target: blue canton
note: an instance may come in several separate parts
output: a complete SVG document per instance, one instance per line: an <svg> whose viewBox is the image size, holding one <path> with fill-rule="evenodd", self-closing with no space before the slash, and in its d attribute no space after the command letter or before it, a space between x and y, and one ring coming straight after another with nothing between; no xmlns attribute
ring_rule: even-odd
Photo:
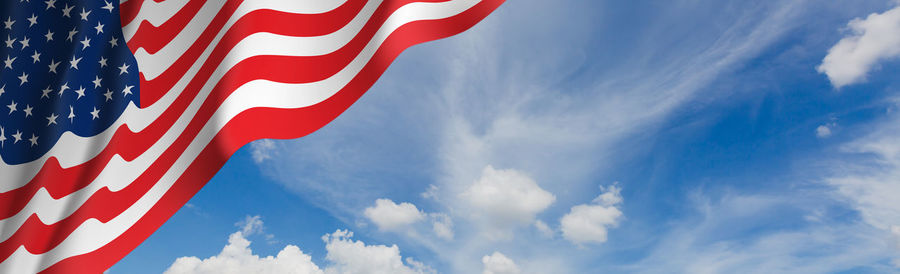
<svg viewBox="0 0 900 274"><path fill-rule="evenodd" d="M127 47L122 33L117 0L100 1L84 0L3 0L0 4L0 77L0 156L6 164L19 164L38 159L52 148L66 131L82 137L93 136L109 128L122 114L127 106L132 103L139 107L138 94L139 79L136 60Z"/></svg>

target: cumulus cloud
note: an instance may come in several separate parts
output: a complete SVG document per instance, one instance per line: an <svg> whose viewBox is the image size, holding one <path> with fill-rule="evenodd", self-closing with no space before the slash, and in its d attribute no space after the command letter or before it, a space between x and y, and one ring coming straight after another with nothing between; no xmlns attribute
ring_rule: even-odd
<svg viewBox="0 0 900 274"><path fill-rule="evenodd" d="M879 61L897 58L900 54L900 30L900 7L896 7L883 13L873 13L864 19L856 18L848 23L849 35L841 40L829 50L821 65L816 69L821 73L826 74L831 82L836 88L865 81L869 71L876 67Z"/></svg>
<svg viewBox="0 0 900 274"><path fill-rule="evenodd" d="M482 259L484 266L483 274L517 274L521 272L515 262L510 259L503 254L495 251L493 254L484 256Z"/></svg>
<svg viewBox="0 0 900 274"><path fill-rule="evenodd" d="M180 257L164 272L168 274L183 274L278 273L315 274L331 274L384 273L413 274L436 273L432 268L411 258L402 258L398 246L368 245L361 241L352 239L353 233L346 230L339 230L321 237L326 245L326 260L330 263L324 270L312 262L311 256L304 254L298 246L288 245L275 256L261 257L253 254L246 232L259 233L263 225L258 215L244 220L241 230L231 234L227 244L218 255L203 259L195 257Z"/></svg>
<svg viewBox="0 0 900 274"><path fill-rule="evenodd" d="M358 240L354 242L351 238L354 234L346 230L340 230L322 237L326 244L326 249L328 253L326 259L334 264L326 269L324 273L333 274L368 274L372 273L377 274L395 274L435 273L434 270L420 262L407 257L405 265L400 253L399 248L395 245L390 246L380 245L367 245L363 242Z"/></svg>
<svg viewBox="0 0 900 274"><path fill-rule="evenodd" d="M425 215L415 205L405 202L398 204L389 199L377 199L374 206L365 209L364 214L368 219L378 226L381 231L395 231L402 228L424 219Z"/></svg>
<svg viewBox="0 0 900 274"><path fill-rule="evenodd" d="M660 11L659 18L673 18L678 22L643 20L639 30L652 30L634 35L634 45L671 45L664 50L648 46L623 47L614 54L596 50L596 37L612 37L604 33L595 33L596 12L610 3L595 1L568 6L557 1L524 0L525 4L505 6L509 12L493 14L470 31L455 37L406 52L364 100L326 128L291 144L284 156L292 161L277 161L279 166L264 165L281 183L339 216L356 215L372 201L388 193L428 188L423 195L455 218L455 241L421 240L420 246L435 253L452 272L471 273L481 270L476 256L497 249L497 243L485 240L483 225L513 236L515 226L531 226L535 216L526 212L521 219L476 208L469 197L461 196L481 175L488 164L525 170L541 184L539 189L553 197L548 205L578 196L580 190L593 188L592 178L602 170L615 168L616 149L631 152L637 148L622 143L667 121L668 115L698 97L727 96L732 93L703 93L706 86L760 53L790 29L797 11L807 10L799 4L734 2L704 3L685 2ZM539 250L548 246L542 237L518 238L502 244L516 248ZM575 260L567 248L546 248L544 258L558 258L563 261ZM537 214L555 226L561 214L541 205ZM372 174L397 175L415 180L371 180ZM566 20L534 20L528 15L537 13ZM605 57L602 66L585 59L598 53ZM709 31L696 31L694 27L709 24L720 26ZM438 52L447 59L423 58ZM398 109L399 100L408 103ZM411 72L424 77L409 77ZM534 257L522 261L534 262Z"/></svg>
<svg viewBox="0 0 900 274"><path fill-rule="evenodd" d="M596 198L591 204L583 204L572 207L569 213L563 216L560 222L562 234L564 238L576 244L595 243L602 243L607 241L608 228L617 226L623 214L616 206L624 201L620 193L620 189L617 185L606 187L602 187L603 193Z"/></svg>
<svg viewBox="0 0 900 274"><path fill-rule="evenodd" d="M465 190L460 196L472 209L472 215L499 226L517 225L526 225L533 222L535 215L549 207L555 200L555 196L541 188L534 180L518 171L512 169L498 170L489 165L483 169L482 176Z"/></svg>
<svg viewBox="0 0 900 274"><path fill-rule="evenodd" d="M202 260L196 257L180 257L164 273L169 274L203 274L208 273L212 274L247 273L288 273L307 274L324 273L321 269L313 263L310 256L303 253L297 246L288 245L275 256L260 257L253 254L249 246L251 242L246 239L241 230L230 235L228 243L219 254Z"/></svg>

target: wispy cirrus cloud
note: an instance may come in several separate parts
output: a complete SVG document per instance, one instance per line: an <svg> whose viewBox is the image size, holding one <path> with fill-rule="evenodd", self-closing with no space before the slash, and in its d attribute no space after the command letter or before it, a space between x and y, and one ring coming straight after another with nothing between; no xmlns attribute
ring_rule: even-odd
<svg viewBox="0 0 900 274"><path fill-rule="evenodd" d="M821 192L803 193L795 192L784 195L740 194L731 193L719 195L698 192L695 196L693 206L697 214L691 217L680 220L666 234L658 236L661 240L653 248L648 256L626 268L630 272L647 273L670 272L701 273L815 273L848 271L879 272L891 271L891 266L884 264L891 248L884 244L883 233L865 224L843 222L834 219L824 220L802 217L821 204L820 196L828 194Z"/></svg>
<svg viewBox="0 0 900 274"><path fill-rule="evenodd" d="M372 91L338 120L310 136L292 142L275 142L281 155L292 161L268 161L262 168L287 188L313 201L350 224L355 219L370 219L365 214L375 200L386 197L396 201L407 201L421 215L428 211L443 217L427 226L417 217L411 232L396 240L426 249L451 272L475 273L482 270L481 257L496 251L519 263L523 272L570 272L596 261L583 255L577 243L600 242L617 237L612 227L630 215L625 204L591 201L604 192L596 187L617 180L603 177L618 166L618 160L647 150L638 140L650 136L674 114L687 108L701 108L715 98L728 97L730 91L708 90L709 84L745 65L802 23L809 1L780 1L761 3L716 2L712 4L687 1L668 3L665 8L641 10L640 16L667 20L632 20L631 33L609 29L597 35L595 27L602 25L604 16L615 16L615 4L594 2L586 9L580 1L522 1L507 4L485 21L461 36L408 50ZM523 192L537 199L507 199L504 208L495 206L472 190L485 175L485 167L525 174L532 183ZM509 235L500 238L485 232L485 221L499 215L511 220L496 219ZM576 233L561 221L571 211L573 220L586 220L588 233ZM603 53L602 43L611 40L627 45ZM485 205L480 218L473 218L473 205ZM621 188L628 189L630 182L622 181ZM570 211L581 204L586 210ZM436 236L453 241L434 241ZM542 20L535 20L534 14L542 14Z"/></svg>

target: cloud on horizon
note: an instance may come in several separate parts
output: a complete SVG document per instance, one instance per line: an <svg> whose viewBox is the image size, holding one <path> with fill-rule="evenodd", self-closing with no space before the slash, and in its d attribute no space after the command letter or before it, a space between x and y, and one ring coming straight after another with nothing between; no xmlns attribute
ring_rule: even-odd
<svg viewBox="0 0 900 274"><path fill-rule="evenodd" d="M422 263L410 258L403 259L397 246L369 245L361 241L352 239L353 233L347 230L339 230L322 236L327 253L325 258L330 264L323 269L314 263L310 255L303 253L300 248L294 245L287 245L274 256L261 257L254 254L250 247L251 242L246 238L263 230L263 224L259 216L248 216L242 223L243 227L229 236L228 243L218 255L203 259L196 257L180 257L164 272L168 274L187 274L274 273L317 274L365 274L374 273L421 274L436 273L433 269Z"/></svg>

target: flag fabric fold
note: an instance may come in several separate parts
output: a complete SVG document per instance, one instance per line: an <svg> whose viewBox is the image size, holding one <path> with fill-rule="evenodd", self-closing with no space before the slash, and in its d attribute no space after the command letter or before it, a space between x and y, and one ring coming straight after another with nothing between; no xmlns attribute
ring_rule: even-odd
<svg viewBox="0 0 900 274"><path fill-rule="evenodd" d="M4 1L0 15L0 61L4 61L0 74L0 122L0 273L59 272L102 272L139 245L199 191L237 149L250 142L264 138L287 139L305 136L332 121L364 94L402 51L413 45L458 34L479 22L501 5L504 0L398 0L294 1L272 0L166 1L130 0L120 4L102 0L51 0L43 1Z"/></svg>

